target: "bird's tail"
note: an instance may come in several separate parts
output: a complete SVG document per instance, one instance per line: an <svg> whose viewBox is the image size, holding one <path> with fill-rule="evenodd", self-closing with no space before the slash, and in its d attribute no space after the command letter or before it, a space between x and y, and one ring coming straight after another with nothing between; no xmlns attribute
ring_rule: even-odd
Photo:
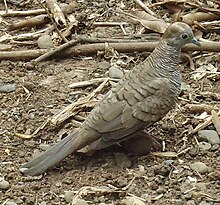
<svg viewBox="0 0 220 205"><path fill-rule="evenodd" d="M79 149L82 148L85 143L80 142L80 132L78 129L77 131L69 135L46 151L43 154L27 163L23 165L20 169L21 172L28 175L37 175L42 173L49 168L53 166L62 160L66 157L73 152L75 152Z"/></svg>

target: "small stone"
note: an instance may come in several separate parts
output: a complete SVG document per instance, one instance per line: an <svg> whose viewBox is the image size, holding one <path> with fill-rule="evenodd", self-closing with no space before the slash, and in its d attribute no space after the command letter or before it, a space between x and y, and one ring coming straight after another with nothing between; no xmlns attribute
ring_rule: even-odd
<svg viewBox="0 0 220 205"><path fill-rule="evenodd" d="M162 194L166 192L164 188L160 187L155 191L159 194Z"/></svg>
<svg viewBox="0 0 220 205"><path fill-rule="evenodd" d="M212 145L211 147L211 144L203 141L201 142L199 142L199 148L204 151L211 149Z"/></svg>
<svg viewBox="0 0 220 205"><path fill-rule="evenodd" d="M41 155L41 153L39 149L37 149L33 151L32 158L35 158Z"/></svg>
<svg viewBox="0 0 220 205"><path fill-rule="evenodd" d="M164 160L162 163L162 165L166 166L170 166L176 161L172 160Z"/></svg>
<svg viewBox="0 0 220 205"><path fill-rule="evenodd" d="M44 201L43 201L38 204L40 205L46 205L48 204Z"/></svg>
<svg viewBox="0 0 220 205"><path fill-rule="evenodd" d="M39 145L39 148L44 151L48 150L51 146L48 144L43 143Z"/></svg>
<svg viewBox="0 0 220 205"><path fill-rule="evenodd" d="M205 183L201 182L198 183L194 185L196 186L198 190L203 191L207 189L207 187Z"/></svg>
<svg viewBox="0 0 220 205"><path fill-rule="evenodd" d="M213 145L216 144L220 144L220 139L217 132L214 130L201 130L198 132L200 139L203 139L207 141L211 144Z"/></svg>
<svg viewBox="0 0 220 205"><path fill-rule="evenodd" d="M123 205L145 205L145 203L139 199L135 197L126 197L126 199L123 199L122 202Z"/></svg>
<svg viewBox="0 0 220 205"><path fill-rule="evenodd" d="M194 147L189 150L189 155L192 157L194 157L198 155L199 151L200 150Z"/></svg>
<svg viewBox="0 0 220 205"><path fill-rule="evenodd" d="M12 92L16 90L16 85L14 84L6 84L4 85L0 85L0 93L7 93Z"/></svg>
<svg viewBox="0 0 220 205"><path fill-rule="evenodd" d="M47 48L53 48L54 46L53 45L53 41L51 40L51 36L49 35L41 35L43 36L39 37L37 41L38 47L42 49Z"/></svg>
<svg viewBox="0 0 220 205"><path fill-rule="evenodd" d="M182 82L181 85L181 91L190 92L192 91L192 88L189 86L191 85L189 85L184 82Z"/></svg>
<svg viewBox="0 0 220 205"><path fill-rule="evenodd" d="M126 178L121 178L117 179L118 186L119 188L124 187L128 184L128 182Z"/></svg>
<svg viewBox="0 0 220 205"><path fill-rule="evenodd" d="M104 71L110 68L110 63L106 61L101 61L103 62L98 63L97 67L99 67L97 68L101 70Z"/></svg>
<svg viewBox="0 0 220 205"><path fill-rule="evenodd" d="M5 190L6 190L10 188L10 186L9 182L3 179L0 179L0 189Z"/></svg>
<svg viewBox="0 0 220 205"><path fill-rule="evenodd" d="M208 172L208 167L202 162L196 162L192 164L191 163L190 168L195 171L196 171L201 174L204 174Z"/></svg>
<svg viewBox="0 0 220 205"><path fill-rule="evenodd" d="M213 146L212 144L211 151L217 151L219 149L220 145L218 144L214 144Z"/></svg>
<svg viewBox="0 0 220 205"><path fill-rule="evenodd" d="M194 200L189 200L184 204L189 205L195 205L195 204Z"/></svg>
<svg viewBox="0 0 220 205"><path fill-rule="evenodd" d="M25 0L9 0L10 3L17 5L23 2Z"/></svg>
<svg viewBox="0 0 220 205"><path fill-rule="evenodd" d="M7 205L16 205L18 204L12 201L8 201L4 204Z"/></svg>
<svg viewBox="0 0 220 205"><path fill-rule="evenodd" d="M64 197L67 203L70 203L72 201L74 194L74 192L72 191L66 191L64 195Z"/></svg>
<svg viewBox="0 0 220 205"><path fill-rule="evenodd" d="M109 71L109 77L112 78L119 79L123 78L124 74L123 71L121 71L118 67L114 67L114 66L110 68Z"/></svg>
<svg viewBox="0 0 220 205"><path fill-rule="evenodd" d="M73 205L88 205L88 204L85 200L81 199L77 200Z"/></svg>
<svg viewBox="0 0 220 205"><path fill-rule="evenodd" d="M132 166L132 163L131 162L125 154L121 153L114 153L116 164L118 167L124 168L128 168Z"/></svg>
<svg viewBox="0 0 220 205"><path fill-rule="evenodd" d="M24 141L24 145L26 145L26 146L31 148L35 147L35 143L36 145L35 141L31 140L26 140Z"/></svg>
<svg viewBox="0 0 220 205"><path fill-rule="evenodd" d="M183 205L184 204L183 200L178 200L180 199L174 201L174 205Z"/></svg>
<svg viewBox="0 0 220 205"><path fill-rule="evenodd" d="M199 205L211 205L214 204L206 201L201 201Z"/></svg>
<svg viewBox="0 0 220 205"><path fill-rule="evenodd" d="M18 185L14 185L13 189L14 187L14 190L21 190L21 191L25 189L25 184L16 184Z"/></svg>

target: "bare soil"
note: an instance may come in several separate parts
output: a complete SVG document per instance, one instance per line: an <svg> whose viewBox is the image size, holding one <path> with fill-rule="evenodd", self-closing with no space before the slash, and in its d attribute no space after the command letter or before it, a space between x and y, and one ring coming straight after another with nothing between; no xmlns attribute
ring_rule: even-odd
<svg viewBox="0 0 220 205"><path fill-rule="evenodd" d="M81 195L82 199L86 200L88 204L123 204L122 201L128 196L140 197L145 200L145 204L170 204L179 205L183 204L220 205L220 166L219 145L205 151L199 149L195 138L199 134L188 135L189 131L203 121L195 118L186 106L190 103L197 102L212 105L219 105L219 101L210 97L201 96L199 92L206 91L220 93L220 84L218 80L204 78L196 82L192 77L192 71L187 63L181 65L182 81L191 87L191 91L183 91L179 103L179 109L172 110L164 119L153 126L150 131L160 142L165 142L165 151L176 152L187 149L177 157L158 157L151 154L144 156L135 156L123 151L119 146L99 151L90 157L80 154L71 155L55 167L38 177L29 177L22 175L18 168L42 150L38 147L44 143L52 145L77 127L74 119L70 119L58 127L47 126L35 136L29 139L24 139L15 135L14 133L31 134L46 120L59 110L65 107L83 95L86 95L95 89L97 85L74 89L67 87L72 83L95 78L108 76L108 69L100 69L100 63L111 61L99 56L85 57L75 58L53 59L40 63L33 69L29 69L24 62L0 61L0 84L12 83L16 84L16 91L8 93L0 93L0 176L9 182L10 186L7 190L0 190L0 201L2 205L8 200L21 204L64 204L68 204L64 197L66 191L77 191L86 186L100 188L113 186L119 188L114 191L104 192L96 191ZM200 161L206 164L209 169L207 173L201 175L190 169L190 164ZM105 36L112 36L120 31L120 28L96 28L92 32L97 32ZM104 12L104 6L97 3L97 9L94 3L87 3L87 7L81 5L77 14L82 14L83 9L92 7L90 13L95 12ZM137 63L143 59L143 54L126 54L135 59L123 69L129 70ZM114 153L122 153L125 163L118 164L118 156ZM110 17L116 20L110 12L109 16L103 16L103 20L108 21ZM102 95L111 88L110 83L103 90ZM219 58L211 63L219 67ZM83 110L82 115L86 116L91 110ZM111 1L114 7L120 1ZM31 4L27 4L25 9L33 8ZM214 130L212 123L206 129ZM74 91L82 91L76 95ZM9 4L15 9L21 9ZM202 53L195 53L194 57ZM133 3L128 6L132 7Z"/></svg>

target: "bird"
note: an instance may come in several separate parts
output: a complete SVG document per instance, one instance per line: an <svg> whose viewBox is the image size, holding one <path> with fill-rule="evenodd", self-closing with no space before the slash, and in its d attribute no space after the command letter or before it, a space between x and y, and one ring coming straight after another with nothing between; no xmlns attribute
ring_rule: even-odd
<svg viewBox="0 0 220 205"><path fill-rule="evenodd" d="M191 43L200 46L200 42L196 39L190 26L182 22L175 22L168 27L162 36L158 44L151 54L127 73L124 76L96 105L82 124L63 139L54 145L42 154L21 166L20 171L26 175L32 176L41 174L58 163L72 153L76 153L79 149L86 148L89 150L99 150L124 141L131 139L135 140L136 133L141 132L163 118L176 104L181 90L181 76L178 68L181 49L184 45Z"/></svg>

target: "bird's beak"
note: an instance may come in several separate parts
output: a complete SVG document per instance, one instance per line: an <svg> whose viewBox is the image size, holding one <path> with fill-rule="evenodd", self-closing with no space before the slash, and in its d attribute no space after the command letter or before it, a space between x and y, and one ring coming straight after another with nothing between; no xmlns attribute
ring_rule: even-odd
<svg viewBox="0 0 220 205"><path fill-rule="evenodd" d="M201 47L201 45L199 41L194 37L192 40L192 43L200 47Z"/></svg>

